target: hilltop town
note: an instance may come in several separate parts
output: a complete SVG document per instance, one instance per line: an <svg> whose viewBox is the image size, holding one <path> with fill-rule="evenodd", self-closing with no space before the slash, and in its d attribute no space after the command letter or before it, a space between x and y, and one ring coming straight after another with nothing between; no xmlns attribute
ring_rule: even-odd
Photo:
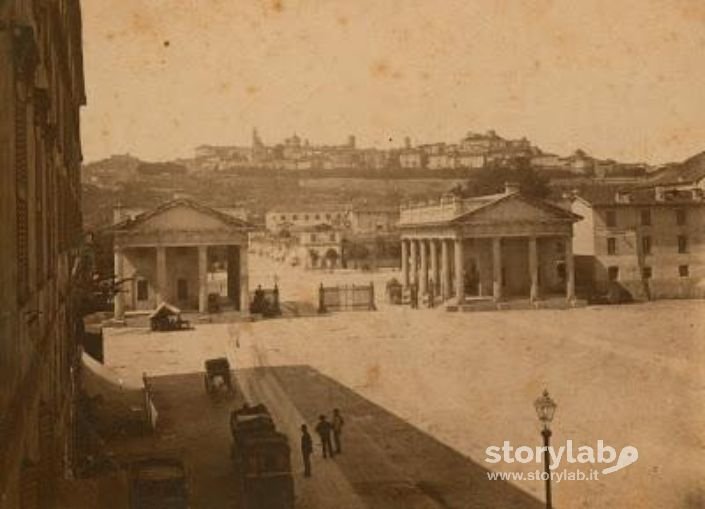
<svg viewBox="0 0 705 509"><path fill-rule="evenodd" d="M356 202L397 206L406 200L416 200L438 196L453 187L482 176L496 169L527 168L549 181L554 189L598 185L631 185L653 180L672 165L651 166L645 163L627 163L593 157L578 148L573 154L562 156L546 153L526 139L506 139L491 130L483 134L470 132L456 143L426 143L413 145L407 137L401 146L387 149L357 147L354 135L341 145L316 145L296 135L268 146L254 129L251 146L221 146L203 145L196 148L192 158L161 162L148 162L127 154L85 164L81 173L88 202L85 212L89 225L105 224L110 215L104 210L100 218L92 205L92 196L103 207L109 199L114 206L119 202L129 205L145 206L179 195L190 195L213 205L246 207L255 221L263 222L267 210L276 205Z"/></svg>

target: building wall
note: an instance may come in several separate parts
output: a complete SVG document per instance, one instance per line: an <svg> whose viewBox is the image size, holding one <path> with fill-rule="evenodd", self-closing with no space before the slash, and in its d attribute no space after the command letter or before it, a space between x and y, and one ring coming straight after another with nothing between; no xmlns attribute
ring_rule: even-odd
<svg viewBox="0 0 705 509"><path fill-rule="evenodd" d="M73 300L71 278L77 272L81 237L79 107L84 103L79 6L77 1L53 2L16 1L0 2L0 182L0 349L0 507L13 509L37 501L43 508L51 505L56 484L72 464L75 378L71 371L77 360L77 336L80 320Z"/></svg>
<svg viewBox="0 0 705 509"><path fill-rule="evenodd" d="M572 204L571 211L583 218L574 225L573 247L573 251L576 256L595 256L595 235L594 212L592 207L579 200L575 200Z"/></svg>
<svg viewBox="0 0 705 509"><path fill-rule="evenodd" d="M321 268L325 267L332 268L333 261L326 261L330 252L335 252L334 263L334 267L340 267L342 263L342 236L341 232L327 230L322 231L308 231L299 233L299 256L304 261L304 268Z"/></svg>
<svg viewBox="0 0 705 509"><path fill-rule="evenodd" d="M649 205L622 205L594 207L591 211L572 209L586 219L576 224L575 254L590 256L592 267L584 261L579 262L578 269L592 272L593 289L598 292L605 292L610 284L609 271L611 266L618 269L617 282L637 299L705 297L705 234L701 226L705 221L705 203L694 202L681 205L657 203ZM686 210L686 225L678 225L676 219L676 209ZM648 209L651 215L651 225L641 225L641 212ZM687 240L686 253L679 253L678 236L684 236ZM607 210L613 211L616 220L613 227L607 224ZM650 238L651 249L649 253L644 252L644 237ZM590 244L587 236L592 228L592 251L583 247ZM679 267L687 267L688 276L681 276ZM609 239L613 239L614 251L609 253ZM644 272L650 270L650 277Z"/></svg>
<svg viewBox="0 0 705 509"><path fill-rule="evenodd" d="M358 210L353 210L350 215L351 219L351 226L352 232L356 234L362 233L387 232L396 228L399 221L399 209L389 210L370 210L360 209Z"/></svg>
<svg viewBox="0 0 705 509"><path fill-rule="evenodd" d="M411 169L423 168L423 156L420 151L414 150L415 151L403 152L399 155L400 168Z"/></svg>
<svg viewBox="0 0 705 509"><path fill-rule="evenodd" d="M151 248L124 249L124 277L134 279L123 285L125 292L125 302L127 310L148 310L155 309L158 304L157 300L157 291L155 283L156 279L156 250ZM146 280L148 287L148 298L144 301L137 300L137 291L138 281L142 279Z"/></svg>
<svg viewBox="0 0 705 509"><path fill-rule="evenodd" d="M271 211L266 213L265 218L265 226L268 231L276 232L285 227L306 227L324 224L331 225L339 224L346 219L346 211L341 208L336 210L326 209L315 210L315 209L298 210L294 209L285 211Z"/></svg>
<svg viewBox="0 0 705 509"><path fill-rule="evenodd" d="M166 247L167 277L168 286L167 293L169 301L173 303L178 307L182 309L198 309L199 286L198 273L198 250L194 247ZM179 299L178 292L178 282L180 279L186 281L187 299Z"/></svg>
<svg viewBox="0 0 705 509"><path fill-rule="evenodd" d="M528 297L530 289L530 279L528 253L528 239L524 237L502 239L502 265L504 269L504 281L503 292L505 296ZM561 276L558 268L565 258L565 250L564 241L557 237L538 237L537 242L537 253L538 257L540 290L544 295L551 294L563 294L565 290L565 279ZM493 287L493 262L492 243L490 239L477 238L466 241L464 250L465 268L467 274L473 279L479 278L483 296L491 296Z"/></svg>

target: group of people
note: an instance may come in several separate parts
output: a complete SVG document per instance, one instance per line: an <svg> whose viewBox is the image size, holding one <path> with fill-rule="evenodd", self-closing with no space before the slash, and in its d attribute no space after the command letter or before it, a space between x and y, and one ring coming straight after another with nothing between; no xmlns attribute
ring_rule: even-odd
<svg viewBox="0 0 705 509"><path fill-rule="evenodd" d="M261 285L258 285L254 293L254 297L250 305L250 312L254 314L261 314L266 317L272 317L280 314L279 301L279 291L276 285L273 290L271 299L267 298L265 291L262 289Z"/></svg>
<svg viewBox="0 0 705 509"><path fill-rule="evenodd" d="M341 440L344 421L339 409L335 408L333 412L332 420L330 422L325 415L320 415L315 430L321 441L322 449L322 455L324 459L333 458L335 454L342 454ZM312 476L311 467L311 456L313 453L313 441L306 424L301 425L301 448L304 465L304 474L306 478Z"/></svg>

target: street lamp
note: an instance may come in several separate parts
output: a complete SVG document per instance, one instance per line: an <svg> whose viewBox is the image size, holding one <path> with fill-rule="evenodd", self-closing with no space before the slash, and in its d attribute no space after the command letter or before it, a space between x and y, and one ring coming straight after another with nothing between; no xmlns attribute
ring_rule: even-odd
<svg viewBox="0 0 705 509"><path fill-rule="evenodd" d="M550 438L552 434L550 428L550 424L553 418L557 405L553 399L549 395L548 391L544 390L543 395L535 400L534 405L538 418L542 425L541 433L543 438L544 448L544 458L546 493L546 509L552 509L551 490L550 455L549 450Z"/></svg>

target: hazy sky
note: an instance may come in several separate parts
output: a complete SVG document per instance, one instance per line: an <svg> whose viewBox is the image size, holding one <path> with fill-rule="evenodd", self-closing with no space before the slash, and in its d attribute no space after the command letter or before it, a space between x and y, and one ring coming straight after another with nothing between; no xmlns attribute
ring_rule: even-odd
<svg viewBox="0 0 705 509"><path fill-rule="evenodd" d="M252 128L256 126L266 144L278 142L295 132L314 143L340 143L354 133L360 145L399 146L406 135L416 142L457 141L468 131L494 129L507 137L527 137L546 150L564 154L580 147L597 156L654 163L681 159L705 149L705 0L83 0L85 59L88 99L82 126L86 161L124 152L154 160L189 156L198 144L250 144Z"/></svg>

